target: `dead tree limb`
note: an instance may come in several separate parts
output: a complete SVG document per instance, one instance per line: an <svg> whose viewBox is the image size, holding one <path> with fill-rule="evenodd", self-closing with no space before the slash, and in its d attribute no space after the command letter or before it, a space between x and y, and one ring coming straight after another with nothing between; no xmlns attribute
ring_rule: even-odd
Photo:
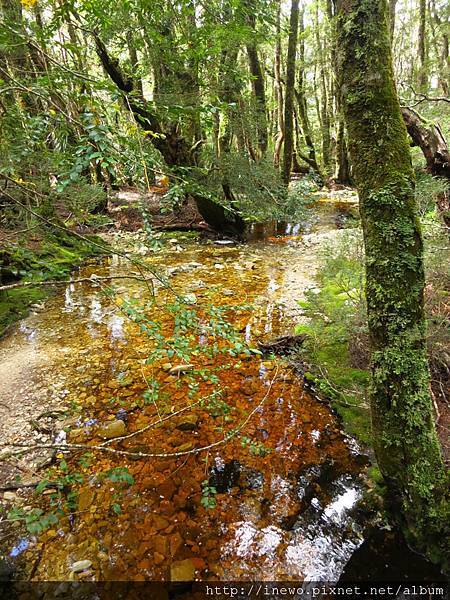
<svg viewBox="0 0 450 600"><path fill-rule="evenodd" d="M409 107L402 107L401 111L408 132L414 144L420 147L425 158L427 171L432 175L444 178L449 182L449 186L445 192L439 195L437 202L438 209L446 225L450 228L450 153L448 146L441 129L438 124L434 123L428 122L418 113Z"/></svg>

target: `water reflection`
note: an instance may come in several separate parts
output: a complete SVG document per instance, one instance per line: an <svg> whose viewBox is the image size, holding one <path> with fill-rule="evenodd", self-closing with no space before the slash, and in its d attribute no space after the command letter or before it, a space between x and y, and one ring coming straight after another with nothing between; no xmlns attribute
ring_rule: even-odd
<svg viewBox="0 0 450 600"><path fill-rule="evenodd" d="M107 323L110 333L112 340L125 340L124 323L125 319L121 316L116 314L112 314L109 318Z"/></svg>

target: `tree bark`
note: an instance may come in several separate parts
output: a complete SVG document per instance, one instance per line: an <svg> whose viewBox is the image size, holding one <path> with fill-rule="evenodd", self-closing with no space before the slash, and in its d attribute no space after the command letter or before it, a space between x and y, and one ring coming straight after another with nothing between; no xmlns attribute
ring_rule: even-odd
<svg viewBox="0 0 450 600"><path fill-rule="evenodd" d="M126 38L129 56L130 62L133 72L133 76L135 84L136 91L140 98L144 99L143 89L143 85L142 78L136 75L139 63L132 33L129 29L126 33Z"/></svg>
<svg viewBox="0 0 450 600"><path fill-rule="evenodd" d="M390 37L391 47L393 44L394 35L395 29L395 24L396 10L397 0L389 0L389 27Z"/></svg>
<svg viewBox="0 0 450 600"><path fill-rule="evenodd" d="M329 175L332 171L332 160L331 137L330 127L331 128L329 109L329 96L327 86L327 82L325 70L325 63L322 43L319 28L319 3L316 3L315 20L315 31L319 68L320 90L320 120L322 139L322 168L325 175Z"/></svg>
<svg viewBox="0 0 450 600"><path fill-rule="evenodd" d="M416 549L427 552L431 559L449 565L447 542L450 532L447 478L433 420L425 337L423 245L414 199L414 177L409 154L409 146L394 83L390 47L387 0L337 0L338 66L354 176L359 194L365 249L367 310L372 353L371 407L373 440L377 461L392 497L397 503L406 537Z"/></svg>
<svg viewBox="0 0 450 600"><path fill-rule="evenodd" d="M337 155L337 159L335 179L336 183L343 185L350 185L351 183L350 165L348 157L347 145L345 133L345 126L343 117L340 115L338 122L337 139L336 143Z"/></svg>
<svg viewBox="0 0 450 600"><path fill-rule="evenodd" d="M439 84L444 94L448 96L450 88L450 71L449 48L449 35L447 26L447 22L443 21L440 16L439 11L436 6L434 0L430 0L430 8L433 39L436 44L436 57L438 61L438 74ZM434 23L442 35L442 44L440 53L437 44L435 32Z"/></svg>
<svg viewBox="0 0 450 600"><path fill-rule="evenodd" d="M430 174L437 176L445 177L450 180L450 152L440 127L436 124L428 122L415 111L408 107L402 107L401 112L408 132L415 144L420 147L426 160L427 169Z"/></svg>
<svg viewBox="0 0 450 600"><path fill-rule="evenodd" d="M286 77L285 105L284 112L284 149L282 174L284 183L288 185L290 178L294 141L294 98L295 76L297 41L299 14L299 0L291 0L290 26L288 42Z"/></svg>
<svg viewBox="0 0 450 600"><path fill-rule="evenodd" d="M299 47L299 57L298 84L295 90L295 96L297 101L298 113L304 140L308 150L307 160L299 153L300 158L306 161L310 167L320 174L320 169L318 164L309 120L305 89L304 73L305 53L305 43L303 38L304 28L304 7L299 12L299 32L300 36Z"/></svg>
<svg viewBox="0 0 450 600"><path fill-rule="evenodd" d="M418 45L419 64L418 85L420 91L426 91L428 79L427 75L426 54L426 0L419 0L419 22Z"/></svg>

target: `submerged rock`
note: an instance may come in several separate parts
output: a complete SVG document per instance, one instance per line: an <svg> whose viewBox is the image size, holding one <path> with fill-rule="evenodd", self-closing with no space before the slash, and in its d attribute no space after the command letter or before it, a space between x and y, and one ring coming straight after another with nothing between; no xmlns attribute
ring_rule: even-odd
<svg viewBox="0 0 450 600"><path fill-rule="evenodd" d="M180 417L177 423L176 428L182 431L191 431L197 429L199 417L196 413L189 413Z"/></svg>
<svg viewBox="0 0 450 600"><path fill-rule="evenodd" d="M180 364L182 365L177 365L169 369L169 374L173 375L174 374L182 374L193 370L194 366L195 365L189 364Z"/></svg>
<svg viewBox="0 0 450 600"><path fill-rule="evenodd" d="M99 428L98 433L100 436L106 439L110 439L124 435L126 432L126 428L125 424L123 420L116 420L106 424Z"/></svg>
<svg viewBox="0 0 450 600"><path fill-rule="evenodd" d="M211 469L209 481L209 485L217 490L218 493L228 493L231 489L237 485L239 481L241 466L238 460L232 460L226 463L221 461L216 461L216 466Z"/></svg>
<svg viewBox="0 0 450 600"><path fill-rule="evenodd" d="M124 421L122 422L127 423L128 419L128 415L127 411L123 408L121 408L117 411L116 415L116 419L119 420Z"/></svg>
<svg viewBox="0 0 450 600"><path fill-rule="evenodd" d="M193 442L187 442L175 448L175 451L178 452L186 452L191 450L195 447L194 446Z"/></svg>
<svg viewBox="0 0 450 600"><path fill-rule="evenodd" d="M186 560L177 561L171 564L171 581L193 581L195 574L195 566L194 562L190 559L184 559Z"/></svg>
<svg viewBox="0 0 450 600"><path fill-rule="evenodd" d="M81 490L78 497L78 510L81 512L88 510L92 504L94 496L94 491L88 488L84 488L86 489Z"/></svg>

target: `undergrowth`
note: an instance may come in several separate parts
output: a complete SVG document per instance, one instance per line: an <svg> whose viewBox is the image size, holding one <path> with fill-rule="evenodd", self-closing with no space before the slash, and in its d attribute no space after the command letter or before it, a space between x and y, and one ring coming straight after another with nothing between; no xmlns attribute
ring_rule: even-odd
<svg viewBox="0 0 450 600"><path fill-rule="evenodd" d="M301 358L309 367L304 377L318 392L330 400L333 407L342 418L347 431L366 445L371 447L370 415L368 397L370 358L364 291L364 252L361 232L353 230L342 234L339 240L324 249L322 266L316 278L317 287L308 291L305 300L299 302L303 314L301 323L297 325L297 333L304 333L308 336L301 351ZM423 210L426 274L425 305L427 318L427 342L433 394L434 399L448 403L448 392L450 380L450 355L448 351L450 344L450 318L448 309L450 297L450 280L447 267L450 256L448 237L435 212L428 204L428 211ZM424 182L418 189L428 191L433 184Z"/></svg>
<svg viewBox="0 0 450 600"><path fill-rule="evenodd" d="M363 292L363 252L361 234L345 232L337 245L331 245L325 248L322 267L317 276L317 287L306 292L306 299L299 302L303 315L302 323L297 326L297 333L303 333L308 335L302 350L302 356L310 366L305 375L307 381L320 393L329 398L333 406L343 419L347 430L369 446L370 440L367 393L366 393L369 376L367 368L368 363L367 332L365 322L365 304Z"/></svg>

